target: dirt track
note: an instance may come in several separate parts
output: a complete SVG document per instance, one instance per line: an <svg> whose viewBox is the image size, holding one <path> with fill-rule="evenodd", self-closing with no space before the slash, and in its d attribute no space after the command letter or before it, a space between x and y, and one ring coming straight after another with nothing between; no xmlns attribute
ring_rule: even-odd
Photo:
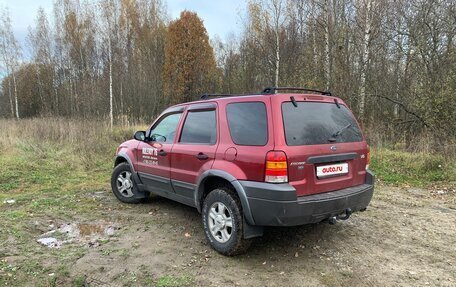
<svg viewBox="0 0 456 287"><path fill-rule="evenodd" d="M266 230L265 236L257 240L246 255L231 258L222 256L210 249L204 238L199 215L194 209L157 197L144 204L129 206L119 203L110 193L98 198L105 212L106 219L114 222L120 229L115 237L105 244L97 247L90 247L87 253L75 263L71 276L84 274L92 285L147 285L146 278L157 278L164 275L186 278L180 284L211 286L237 285L242 286L379 286L456 286L456 234L455 229L456 209L454 192L445 194L435 194L427 190L379 187L367 212L355 214L349 220L333 226L325 223L294 228L273 228Z"/></svg>

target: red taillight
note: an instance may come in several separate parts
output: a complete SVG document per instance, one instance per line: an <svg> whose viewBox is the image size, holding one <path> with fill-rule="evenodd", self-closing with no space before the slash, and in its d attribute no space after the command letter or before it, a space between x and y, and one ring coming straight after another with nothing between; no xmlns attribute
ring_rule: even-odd
<svg viewBox="0 0 456 287"><path fill-rule="evenodd" d="M271 151L266 154L266 159L265 182L274 183L283 183L288 181L287 161L286 154L282 151Z"/></svg>
<svg viewBox="0 0 456 287"><path fill-rule="evenodd" d="M366 165L365 169L367 170L369 168L370 158L370 148L371 147L367 146L367 150L366 161Z"/></svg>

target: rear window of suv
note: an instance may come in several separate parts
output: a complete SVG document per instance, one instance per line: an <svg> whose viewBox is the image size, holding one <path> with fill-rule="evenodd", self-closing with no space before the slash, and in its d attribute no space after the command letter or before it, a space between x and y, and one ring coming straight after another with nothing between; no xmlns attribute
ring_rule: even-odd
<svg viewBox="0 0 456 287"><path fill-rule="evenodd" d="M297 102L297 108L290 102L284 102L282 105L282 113L284 125L286 141L288 146L325 144L333 143L358 142L363 140L360 130L350 111L342 103L339 109L336 104L331 103L309 102Z"/></svg>
<svg viewBox="0 0 456 287"><path fill-rule="evenodd" d="M217 131L216 130L216 110L208 110L206 111L189 111L185 120L182 130L181 136L179 141L180 143L199 144L215 144L216 142Z"/></svg>
<svg viewBox="0 0 456 287"><path fill-rule="evenodd" d="M258 146L262 146L266 145L268 139L266 105L262 102L244 102L242 103L232 103L227 105L227 118L231 137L234 143L238 145Z"/></svg>

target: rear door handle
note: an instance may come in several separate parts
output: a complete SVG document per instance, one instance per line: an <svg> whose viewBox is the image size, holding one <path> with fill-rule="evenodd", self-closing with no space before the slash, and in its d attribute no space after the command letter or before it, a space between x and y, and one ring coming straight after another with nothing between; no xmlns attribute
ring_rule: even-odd
<svg viewBox="0 0 456 287"><path fill-rule="evenodd" d="M196 158L198 158L200 160L207 160L209 157L205 154L201 152L197 155L196 154Z"/></svg>
<svg viewBox="0 0 456 287"><path fill-rule="evenodd" d="M166 156L167 154L167 152L163 150L161 150L156 153L161 156Z"/></svg>

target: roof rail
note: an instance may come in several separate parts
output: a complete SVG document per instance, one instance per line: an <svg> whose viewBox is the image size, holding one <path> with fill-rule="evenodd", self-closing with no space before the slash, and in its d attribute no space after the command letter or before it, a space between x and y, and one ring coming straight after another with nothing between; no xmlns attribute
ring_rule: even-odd
<svg viewBox="0 0 456 287"><path fill-rule="evenodd" d="M268 87L263 90L264 95L265 94L273 94L277 91L281 90L285 90L304 91L318 93L322 95L331 96L331 92L305 88L295 87Z"/></svg>
<svg viewBox="0 0 456 287"><path fill-rule="evenodd" d="M255 93L253 94L205 94L201 95L200 99L203 100L207 100L211 98L215 98L230 97L248 96L258 95L262 95L261 94Z"/></svg>
<svg viewBox="0 0 456 287"><path fill-rule="evenodd" d="M210 98L227 97L231 97L236 95L228 94L204 94L202 95L201 95L200 99L202 100L206 100Z"/></svg>

